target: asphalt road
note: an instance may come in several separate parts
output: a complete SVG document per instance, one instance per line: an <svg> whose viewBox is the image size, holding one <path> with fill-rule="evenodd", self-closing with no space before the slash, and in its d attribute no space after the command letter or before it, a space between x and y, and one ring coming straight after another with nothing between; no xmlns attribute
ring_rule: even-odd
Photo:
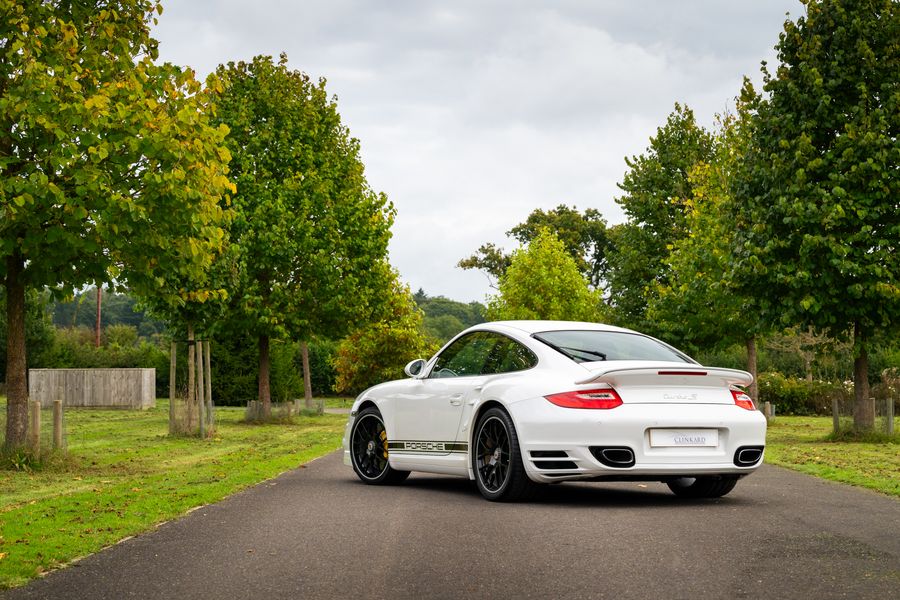
<svg viewBox="0 0 900 600"><path fill-rule="evenodd" d="M23 588L0 594L1 598L179 598L202 599L249 598L579 598L738 599L742 598L889 599L900 595L900 500L767 466L741 482L729 496L715 501L683 501L658 483L564 484L549 488L539 500L526 504L496 504L483 501L472 484L458 479L415 474L401 487L383 488L361 485L336 453L214 505L201 508L146 535L130 539Z"/></svg>

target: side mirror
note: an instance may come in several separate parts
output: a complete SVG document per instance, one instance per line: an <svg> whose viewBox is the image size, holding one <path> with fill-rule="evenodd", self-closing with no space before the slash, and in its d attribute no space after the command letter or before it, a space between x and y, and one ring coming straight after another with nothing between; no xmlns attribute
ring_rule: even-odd
<svg viewBox="0 0 900 600"><path fill-rule="evenodd" d="M416 359L407 364L404 368L404 373L408 376L414 378L418 378L423 374L426 364L426 360L422 359Z"/></svg>

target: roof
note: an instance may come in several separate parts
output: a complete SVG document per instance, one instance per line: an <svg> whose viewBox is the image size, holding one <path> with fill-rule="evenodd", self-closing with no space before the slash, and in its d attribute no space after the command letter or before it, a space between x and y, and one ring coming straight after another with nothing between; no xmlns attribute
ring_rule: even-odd
<svg viewBox="0 0 900 600"><path fill-rule="evenodd" d="M601 323L570 321L528 320L518 320L514 321L498 321L481 324L490 326L495 325L519 330L529 334L550 331L581 330L613 331L620 332L633 332L630 330Z"/></svg>

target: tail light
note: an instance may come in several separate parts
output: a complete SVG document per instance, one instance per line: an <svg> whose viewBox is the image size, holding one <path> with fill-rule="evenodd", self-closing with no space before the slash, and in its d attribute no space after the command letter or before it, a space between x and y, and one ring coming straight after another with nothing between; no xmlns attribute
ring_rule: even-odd
<svg viewBox="0 0 900 600"><path fill-rule="evenodd" d="M611 409L624 404L616 391L611 388L603 388L601 389L583 390L573 391L549 395L544 397L549 401L558 406L568 408L591 409Z"/></svg>
<svg viewBox="0 0 900 600"><path fill-rule="evenodd" d="M747 410L757 410L752 399L747 393L741 390L736 389L732 389L731 392L733 396L735 404L740 407Z"/></svg>

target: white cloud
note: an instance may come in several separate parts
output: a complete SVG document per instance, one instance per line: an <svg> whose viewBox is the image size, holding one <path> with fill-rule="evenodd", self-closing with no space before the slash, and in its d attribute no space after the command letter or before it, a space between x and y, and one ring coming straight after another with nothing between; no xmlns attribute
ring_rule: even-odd
<svg viewBox="0 0 900 600"><path fill-rule="evenodd" d="M472 0L453 3L411 0L397 2L237 0L169 2L155 32L163 59L191 66L204 75L220 63L287 51L291 66L328 79L329 91L338 95L341 115L361 144L369 184L387 193L399 210L391 246L392 261L412 287L462 300L482 300L488 289L484 275L455 268L457 261L488 241L511 247L503 234L535 208L551 208L561 203L599 209L612 224L624 218L614 200L625 169L624 157L642 152L677 100L691 106L700 120L709 125L739 91L742 75L757 76L759 61L774 58L773 50L786 10L797 16L803 8L797 0L772 0L736 3L715 0L612 2L584 0L487 2Z"/></svg>

